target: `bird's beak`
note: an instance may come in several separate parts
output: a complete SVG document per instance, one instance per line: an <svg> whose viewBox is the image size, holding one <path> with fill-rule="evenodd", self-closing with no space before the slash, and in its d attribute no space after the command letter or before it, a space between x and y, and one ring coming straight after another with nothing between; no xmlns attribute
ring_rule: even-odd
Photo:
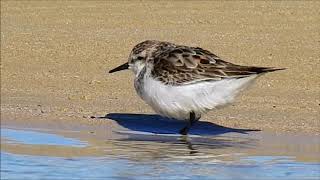
<svg viewBox="0 0 320 180"><path fill-rule="evenodd" d="M118 71L125 70L129 68L129 66L128 62L126 63L125 63L109 71L109 73L117 72Z"/></svg>

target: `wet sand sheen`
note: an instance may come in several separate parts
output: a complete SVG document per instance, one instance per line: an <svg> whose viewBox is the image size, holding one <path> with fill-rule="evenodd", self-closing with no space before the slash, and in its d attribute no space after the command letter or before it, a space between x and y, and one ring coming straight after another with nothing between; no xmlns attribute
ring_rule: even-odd
<svg viewBox="0 0 320 180"><path fill-rule="evenodd" d="M240 134L236 132L223 133L219 135L206 135L208 136L191 135L186 139L180 137L176 134L166 134L138 133L135 131L129 131L113 132L119 134L118 138L104 137L97 137L95 134L82 132L44 129L24 129L8 127L2 130L1 143L2 151L16 154L59 157L104 157L104 156L117 158L122 157L132 158L139 160L147 161L157 158L193 158L188 156L194 156L200 158L204 156L225 161L231 161L243 157L265 156L276 157L289 157L296 161L303 162L320 162L319 154L320 152L319 141L318 137L305 135L275 134L260 132L249 132L244 134ZM56 136L56 139L60 138L60 144L50 144L51 136ZM36 140L40 138L46 140L41 144ZM21 140L22 136L29 136L29 139ZM53 134L59 134L59 136Z"/></svg>

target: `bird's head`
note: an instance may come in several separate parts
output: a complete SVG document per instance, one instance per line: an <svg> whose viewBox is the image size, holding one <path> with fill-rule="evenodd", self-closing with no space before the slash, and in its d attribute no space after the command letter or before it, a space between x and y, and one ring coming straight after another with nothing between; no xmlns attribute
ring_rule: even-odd
<svg viewBox="0 0 320 180"><path fill-rule="evenodd" d="M147 40L136 45L132 50L128 58L128 62L125 63L109 71L109 73L111 73L123 70L130 69L134 72L135 75L138 75L140 72L146 65L151 56L157 49L156 48L156 44L160 41Z"/></svg>

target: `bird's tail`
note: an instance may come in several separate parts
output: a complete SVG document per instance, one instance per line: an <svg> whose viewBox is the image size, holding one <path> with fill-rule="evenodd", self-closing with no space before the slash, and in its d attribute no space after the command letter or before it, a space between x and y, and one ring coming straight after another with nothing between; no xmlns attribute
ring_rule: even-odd
<svg viewBox="0 0 320 180"><path fill-rule="evenodd" d="M277 71L281 70L285 70L287 68L283 68L267 67L250 67L250 71L252 72L256 72L254 73L258 74Z"/></svg>

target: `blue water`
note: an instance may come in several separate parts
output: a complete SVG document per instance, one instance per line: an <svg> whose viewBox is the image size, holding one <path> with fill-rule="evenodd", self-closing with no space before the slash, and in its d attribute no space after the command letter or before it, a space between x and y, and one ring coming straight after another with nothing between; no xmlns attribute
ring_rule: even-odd
<svg viewBox="0 0 320 180"><path fill-rule="evenodd" d="M105 146L97 147L102 149L105 148L103 155L95 156L91 155L64 157L57 153L49 156L39 155L27 155L22 152L18 153L8 152L11 150L1 150L1 179L113 179L300 179L320 179L320 162L305 162L297 161L296 157L290 156L281 156L251 155L243 153L231 153L220 154L232 146L238 147L238 143L233 143L230 139L217 141L215 144L206 144L202 143L193 145L200 151L196 153L187 148L187 144L164 140L155 144L154 139L146 141L128 138L120 140L107 140ZM66 147L87 148L91 146L89 142L85 142L75 139L47 133L24 130L2 129L1 134L5 139L4 143L8 143L13 146L17 143L22 146L26 144L37 147L43 145L57 146ZM254 148L251 143L249 148Z"/></svg>
<svg viewBox="0 0 320 180"><path fill-rule="evenodd" d="M47 157L39 156L19 155L1 152L1 177L4 179L31 179L96 179L117 178L126 179L130 178L137 179L151 179L155 178L172 179L213 179L217 178L222 179L319 179L319 164L313 163L307 163L295 162L285 157L268 157L262 156L250 157L250 163L241 164L248 158L241 159L240 162L230 164L224 163L204 163L187 160L179 162L172 162L159 159L159 160L145 162L133 161L126 159L122 159L103 157L98 158L94 157L76 158L69 159L58 157ZM276 159L282 159L278 163Z"/></svg>
<svg viewBox="0 0 320 180"><path fill-rule="evenodd" d="M6 139L11 140L12 143L17 143L28 144L39 145L43 144L48 145L66 146L79 147L84 147L88 144L87 143L79 141L80 140L69 138L67 138L57 135L45 133L36 132L34 131L18 130L2 128L1 131L1 137Z"/></svg>

